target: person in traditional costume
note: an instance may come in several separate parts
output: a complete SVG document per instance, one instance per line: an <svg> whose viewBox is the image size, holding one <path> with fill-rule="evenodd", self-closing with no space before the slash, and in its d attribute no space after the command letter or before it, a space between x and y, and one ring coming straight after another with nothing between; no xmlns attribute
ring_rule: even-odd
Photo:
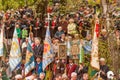
<svg viewBox="0 0 120 80"><path fill-rule="evenodd" d="M70 80L71 76L71 73L75 71L77 67L77 66L73 61L71 58L69 61L69 65L68 63L66 67L67 75L69 78Z"/></svg>
<svg viewBox="0 0 120 80"><path fill-rule="evenodd" d="M101 70L100 76L103 80L107 80L107 72L109 71L109 67L106 65L105 60L104 58L100 58L100 72Z"/></svg>
<svg viewBox="0 0 120 80"><path fill-rule="evenodd" d="M77 73L78 77L78 79L81 79L83 75L83 74L88 72L88 67L84 66L84 63L80 63L77 67L75 71Z"/></svg>
<svg viewBox="0 0 120 80"><path fill-rule="evenodd" d="M41 44L41 40L39 38L35 38L35 45L34 50L33 48L35 59L37 56L41 56L42 58L43 52L43 45Z"/></svg>
<svg viewBox="0 0 120 80"><path fill-rule="evenodd" d="M60 43L65 43L65 34L62 34L60 38Z"/></svg>
<svg viewBox="0 0 120 80"><path fill-rule="evenodd" d="M61 25L60 27L59 25L58 30L55 34L54 37L60 39L61 35L64 34L64 30L63 32Z"/></svg>
<svg viewBox="0 0 120 80"><path fill-rule="evenodd" d="M65 18L64 15L59 23L59 26L61 26L65 34L67 34L67 29L68 23Z"/></svg>
<svg viewBox="0 0 120 80"><path fill-rule="evenodd" d="M21 39L21 29L19 24L16 24L15 28L16 26L16 28L18 39L20 45Z"/></svg>
<svg viewBox="0 0 120 80"><path fill-rule="evenodd" d="M67 34L74 36L74 34L77 34L78 33L77 29L77 25L74 23L74 19L72 17L69 21L69 23L67 27Z"/></svg>
<svg viewBox="0 0 120 80"><path fill-rule="evenodd" d="M38 37L42 38L42 36L40 35L43 25L42 20L41 22L40 18L37 17L35 21L35 25L34 23L35 27L33 29L34 37Z"/></svg>
<svg viewBox="0 0 120 80"><path fill-rule="evenodd" d="M107 35L107 30L106 29L102 29L101 32L101 39L103 40L107 40L108 34Z"/></svg>
<svg viewBox="0 0 120 80"><path fill-rule="evenodd" d="M28 32L26 28L26 27L22 29L22 44L25 40L27 36L28 38Z"/></svg>
<svg viewBox="0 0 120 80"><path fill-rule="evenodd" d="M42 62L41 57L37 56L35 66L35 70L38 75L41 75L39 74L43 71L42 68Z"/></svg>
<svg viewBox="0 0 120 80"><path fill-rule="evenodd" d="M86 32L83 28L83 26L79 26L79 31L80 37L85 38L87 35L87 30Z"/></svg>
<svg viewBox="0 0 120 80"><path fill-rule="evenodd" d="M54 76L59 73L60 73L60 59L57 57L56 56L55 62L53 66Z"/></svg>
<svg viewBox="0 0 120 80"><path fill-rule="evenodd" d="M59 73L62 74L64 74L65 70L65 65L64 61L62 61L57 57L56 56L55 62L53 68L54 72L54 76Z"/></svg>

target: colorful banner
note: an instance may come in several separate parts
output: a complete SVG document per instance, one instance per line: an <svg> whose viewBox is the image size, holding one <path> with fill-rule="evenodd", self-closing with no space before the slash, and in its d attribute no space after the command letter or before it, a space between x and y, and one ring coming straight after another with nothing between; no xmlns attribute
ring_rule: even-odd
<svg viewBox="0 0 120 80"><path fill-rule="evenodd" d="M25 69L25 76L32 70L35 68L35 62L32 48L30 43L28 43L27 47L26 56Z"/></svg>
<svg viewBox="0 0 120 80"><path fill-rule="evenodd" d="M10 54L9 62L10 66L10 70L13 71L20 63L22 58L21 55L20 45L19 45L17 33L16 28L15 28L13 36L11 49Z"/></svg>
<svg viewBox="0 0 120 80"><path fill-rule="evenodd" d="M54 56L53 51L51 40L50 34L49 27L47 27L46 36L45 37L44 46L43 59L43 72L47 66L54 60Z"/></svg>
<svg viewBox="0 0 120 80"><path fill-rule="evenodd" d="M90 63L93 68L97 70L99 70L100 69L99 60L98 47L98 43L99 29L99 21L100 20L96 19L95 23L94 34L92 42L93 40L92 44L92 48L91 57L91 62Z"/></svg>

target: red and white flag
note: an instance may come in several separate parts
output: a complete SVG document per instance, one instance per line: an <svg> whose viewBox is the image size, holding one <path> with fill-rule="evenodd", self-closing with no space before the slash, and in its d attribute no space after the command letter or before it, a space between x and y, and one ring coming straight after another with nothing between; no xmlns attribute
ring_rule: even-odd
<svg viewBox="0 0 120 80"><path fill-rule="evenodd" d="M90 63L93 68L97 70L99 70L100 69L99 60L98 47L98 42L99 30L99 26L100 28L99 23L99 19L96 19L95 24L94 33L92 43L92 47L91 58L91 62Z"/></svg>

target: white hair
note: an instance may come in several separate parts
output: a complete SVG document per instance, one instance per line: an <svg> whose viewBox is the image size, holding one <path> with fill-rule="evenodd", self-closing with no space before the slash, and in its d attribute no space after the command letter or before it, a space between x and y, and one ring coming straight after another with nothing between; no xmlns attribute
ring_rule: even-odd
<svg viewBox="0 0 120 80"><path fill-rule="evenodd" d="M43 75L45 76L45 74L46 73L42 72L41 71L40 76Z"/></svg>
<svg viewBox="0 0 120 80"><path fill-rule="evenodd" d="M76 72L72 72L71 75L71 77L76 76L77 76L77 73Z"/></svg>
<svg viewBox="0 0 120 80"><path fill-rule="evenodd" d="M22 75L21 74L17 74L15 77L15 79L21 79L22 77Z"/></svg>
<svg viewBox="0 0 120 80"><path fill-rule="evenodd" d="M60 27L59 25L58 29L62 29L61 25Z"/></svg>
<svg viewBox="0 0 120 80"><path fill-rule="evenodd" d="M105 58L100 58L100 61L105 61Z"/></svg>

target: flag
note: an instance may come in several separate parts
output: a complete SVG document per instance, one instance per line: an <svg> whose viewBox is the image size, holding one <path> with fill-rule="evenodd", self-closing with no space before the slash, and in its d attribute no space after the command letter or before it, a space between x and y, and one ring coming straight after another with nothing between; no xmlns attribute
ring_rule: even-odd
<svg viewBox="0 0 120 80"><path fill-rule="evenodd" d="M53 52L53 50L51 40L50 34L49 27L47 27L45 39L44 43L44 47L43 58L43 62L42 60L43 64L43 72L47 66L52 62L54 57Z"/></svg>
<svg viewBox="0 0 120 80"><path fill-rule="evenodd" d="M26 77L28 73L35 68L35 62L32 48L30 43L28 43L27 47L26 56L25 69L25 75Z"/></svg>
<svg viewBox="0 0 120 80"><path fill-rule="evenodd" d="M12 43L11 47L9 60L10 70L12 71L20 64L22 56L21 58L21 54L20 47L17 34L16 28L15 28L13 36Z"/></svg>
<svg viewBox="0 0 120 80"><path fill-rule="evenodd" d="M46 70L46 73L45 80L52 80L52 74L53 74L51 70Z"/></svg>
<svg viewBox="0 0 120 80"><path fill-rule="evenodd" d="M79 63L83 63L84 61L84 50L81 44L80 45L80 52L79 56L80 54L79 59Z"/></svg>
<svg viewBox="0 0 120 80"><path fill-rule="evenodd" d="M91 63L90 61L91 67L92 67L97 70L99 70L100 69L99 60L98 47L98 43L99 29L99 20L97 19L96 18L95 25L93 38L92 42L93 40L92 44L92 48L91 57Z"/></svg>
<svg viewBox="0 0 120 80"><path fill-rule="evenodd" d="M92 47L92 40L89 41L85 40L84 43L83 47L85 55L86 54L87 54L91 53Z"/></svg>
<svg viewBox="0 0 120 80"><path fill-rule="evenodd" d="M4 25L2 25L2 27L0 31L0 57L3 56L4 47L3 40L4 30L3 32Z"/></svg>
<svg viewBox="0 0 120 80"><path fill-rule="evenodd" d="M93 80L94 77L98 71L94 69L90 66L88 68L88 72L90 80Z"/></svg>
<svg viewBox="0 0 120 80"><path fill-rule="evenodd" d="M71 52L70 54L71 50L71 42L69 41L66 42L67 48L67 56L70 56Z"/></svg>

